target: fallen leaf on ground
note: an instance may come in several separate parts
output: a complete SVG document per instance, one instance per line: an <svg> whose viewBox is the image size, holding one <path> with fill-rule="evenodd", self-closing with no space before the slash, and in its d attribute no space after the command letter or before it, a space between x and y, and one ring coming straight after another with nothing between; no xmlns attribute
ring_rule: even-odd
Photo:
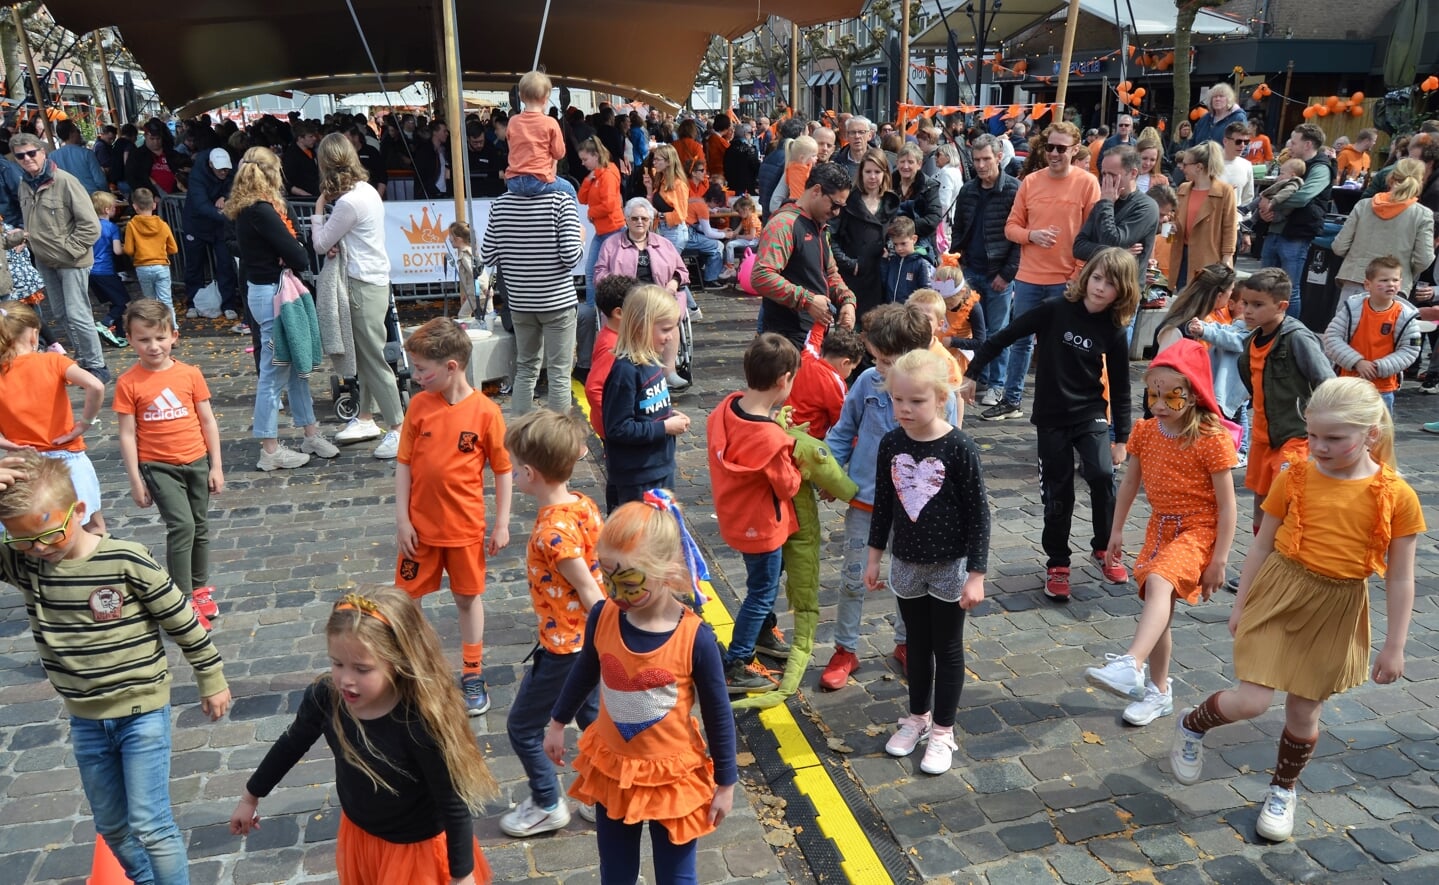
<svg viewBox="0 0 1439 885"><path fill-rule="evenodd" d="M1082 736L1083 742L1087 744L1092 744L1103 745L1104 741L1100 736L1093 732L1087 731L1083 731Z"/></svg>
<svg viewBox="0 0 1439 885"><path fill-rule="evenodd" d="M845 744L842 738L834 737L828 737L827 743L830 750L837 753L845 754L854 752L853 748Z"/></svg>

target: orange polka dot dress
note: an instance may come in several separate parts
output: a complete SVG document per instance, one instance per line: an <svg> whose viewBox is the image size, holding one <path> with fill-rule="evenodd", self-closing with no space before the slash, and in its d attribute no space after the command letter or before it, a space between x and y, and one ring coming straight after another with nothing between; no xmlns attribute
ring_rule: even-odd
<svg viewBox="0 0 1439 885"><path fill-rule="evenodd" d="M1137 422L1128 444L1128 454L1139 461L1144 491L1152 509L1142 549L1138 555L1135 572L1141 598L1149 575L1158 575L1175 587L1175 595L1193 605L1200 599L1199 578L1212 556L1217 536L1218 507L1211 475L1231 470L1238 461L1232 437L1226 432L1199 436L1192 444L1167 433L1156 417Z"/></svg>

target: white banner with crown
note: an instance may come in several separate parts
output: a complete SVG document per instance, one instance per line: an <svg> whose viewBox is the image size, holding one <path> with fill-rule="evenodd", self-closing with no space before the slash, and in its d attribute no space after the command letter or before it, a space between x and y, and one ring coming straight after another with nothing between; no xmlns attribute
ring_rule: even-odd
<svg viewBox="0 0 1439 885"><path fill-rule="evenodd" d="M447 243L448 231L454 219L454 202L447 200L386 202L385 241L390 260L390 275L392 284L399 285L455 281L457 277L453 262L452 251ZM491 199L473 199L466 204L470 214L476 253L482 243L489 216ZM583 210L580 215L586 246L586 257L594 236L594 230ZM573 270L577 276L584 274L584 261L583 257Z"/></svg>

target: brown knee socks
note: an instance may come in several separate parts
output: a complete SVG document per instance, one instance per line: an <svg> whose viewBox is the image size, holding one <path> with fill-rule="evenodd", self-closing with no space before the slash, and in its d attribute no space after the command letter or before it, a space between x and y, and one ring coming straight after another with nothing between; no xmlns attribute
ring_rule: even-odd
<svg viewBox="0 0 1439 885"><path fill-rule="evenodd" d="M1278 746L1278 757L1273 778L1271 783L1290 790L1294 789L1302 771L1313 754L1318 738L1317 734L1310 738L1301 738L1294 736L1286 727L1281 736Z"/></svg>
<svg viewBox="0 0 1439 885"><path fill-rule="evenodd" d="M1220 711L1218 704L1219 693L1215 692L1185 717L1182 724L1189 731L1199 734L1204 734L1209 730L1236 721L1223 715Z"/></svg>

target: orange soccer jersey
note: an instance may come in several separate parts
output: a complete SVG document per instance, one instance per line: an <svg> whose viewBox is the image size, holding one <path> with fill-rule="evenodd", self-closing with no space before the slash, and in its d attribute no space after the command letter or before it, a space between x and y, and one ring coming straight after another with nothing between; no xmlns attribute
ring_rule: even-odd
<svg viewBox="0 0 1439 885"><path fill-rule="evenodd" d="M511 462L504 444L505 425L498 405L477 390L453 406L443 396L426 391L413 397L405 418L398 455L399 462L410 467L411 478L409 516L420 541L429 546L454 547L465 546L483 541L486 530L483 475L487 463L495 475L512 472Z"/></svg>
<svg viewBox="0 0 1439 885"><path fill-rule="evenodd" d="M207 450L196 405L212 398L206 382L199 368L176 361L167 369L156 373L138 364L121 375L117 382L113 406L115 413L133 415L136 422L136 439L139 461L180 465L193 463L205 455Z"/></svg>

